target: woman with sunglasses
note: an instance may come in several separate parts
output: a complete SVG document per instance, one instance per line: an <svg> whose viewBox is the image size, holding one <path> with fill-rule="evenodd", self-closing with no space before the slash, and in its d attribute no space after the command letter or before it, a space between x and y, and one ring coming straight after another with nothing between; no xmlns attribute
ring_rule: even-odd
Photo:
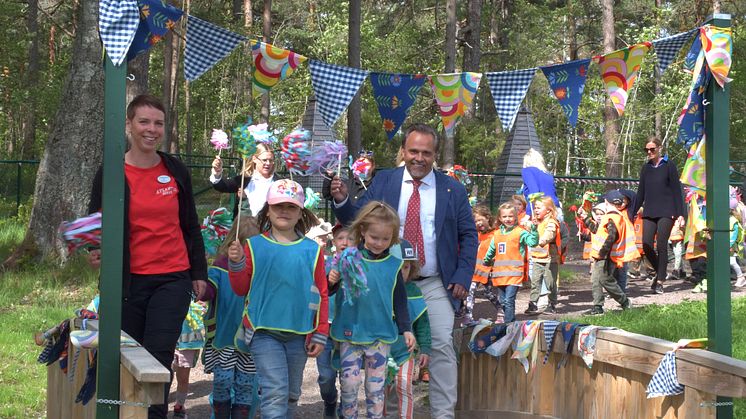
<svg viewBox="0 0 746 419"><path fill-rule="evenodd" d="M683 224L685 215L683 195L678 171L674 163L669 160L668 156L662 154L662 144L660 139L654 136L648 139L645 146L645 150L648 161L644 164L641 170L638 191L633 213L637 212L643 206L643 248L645 255L657 273L650 288L657 294L663 294L662 282L666 279L668 259L668 242L671 230L675 222ZM655 239L656 246L652 245Z"/></svg>
<svg viewBox="0 0 746 419"><path fill-rule="evenodd" d="M227 179L222 177L223 172L222 161L220 157L216 157L212 164L212 172L209 179L215 190L225 193L243 193L242 211L251 211L251 216L256 216L265 204L267 193L271 184L278 179L275 175L275 159L272 148L264 144L258 144L256 153L245 162L245 171L242 184L242 174ZM234 203L233 217L236 218L239 200L237 196Z"/></svg>

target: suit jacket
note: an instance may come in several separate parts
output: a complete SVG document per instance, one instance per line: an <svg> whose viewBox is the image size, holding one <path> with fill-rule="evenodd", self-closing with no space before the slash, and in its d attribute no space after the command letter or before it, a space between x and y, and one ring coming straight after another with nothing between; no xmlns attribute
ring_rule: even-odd
<svg viewBox="0 0 746 419"><path fill-rule="evenodd" d="M436 252L443 285L447 288L451 284L459 284L468 290L470 286L474 270L478 245L478 238L475 224L465 188L453 178L436 171L436 201L435 208ZM343 224L350 224L359 209L372 200L382 201L390 205L396 210L399 205L401 187L403 180L404 167L378 171L367 191L354 205L349 198L344 205L334 210L336 216ZM450 297L455 308L459 307L460 301Z"/></svg>

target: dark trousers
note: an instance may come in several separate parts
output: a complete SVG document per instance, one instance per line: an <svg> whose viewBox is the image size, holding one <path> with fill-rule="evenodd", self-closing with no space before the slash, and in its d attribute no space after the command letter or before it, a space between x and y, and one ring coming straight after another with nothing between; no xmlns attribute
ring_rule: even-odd
<svg viewBox="0 0 746 419"><path fill-rule="evenodd" d="M133 274L130 287L130 295L122 304L122 329L139 343L160 363L171 371L175 348L181 332L182 324L186 316L191 299L192 283L187 271L163 274L145 275ZM166 418L168 406L170 383L165 385L163 405L152 405L148 410L148 418Z"/></svg>
<svg viewBox="0 0 746 419"><path fill-rule="evenodd" d="M668 241L674 221L672 218L664 217L658 218L643 218L643 249L646 257L656 271L656 277L654 283L665 281L666 277L668 260ZM652 244L657 233L656 248Z"/></svg>

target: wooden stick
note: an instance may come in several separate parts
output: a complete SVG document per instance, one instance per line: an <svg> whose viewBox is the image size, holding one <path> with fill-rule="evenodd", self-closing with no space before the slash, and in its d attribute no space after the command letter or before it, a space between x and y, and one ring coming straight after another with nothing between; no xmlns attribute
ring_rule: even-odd
<svg viewBox="0 0 746 419"><path fill-rule="evenodd" d="M338 156L338 165L337 176L341 178L341 159L342 155L340 153Z"/></svg>
<svg viewBox="0 0 746 419"><path fill-rule="evenodd" d="M240 218L242 203L244 192L245 167L246 163L246 158L242 158L241 182L239 191L240 191L239 199L239 203L236 216L236 221L237 225L236 232L236 241L240 240L239 239L240 225Z"/></svg>

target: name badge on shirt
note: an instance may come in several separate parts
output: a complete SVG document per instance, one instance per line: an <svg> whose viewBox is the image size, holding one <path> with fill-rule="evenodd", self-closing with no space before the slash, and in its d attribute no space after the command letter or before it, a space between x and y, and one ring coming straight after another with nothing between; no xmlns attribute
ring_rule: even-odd
<svg viewBox="0 0 746 419"><path fill-rule="evenodd" d="M171 181L171 177L167 175L161 175L157 177L157 181L162 184L166 184L170 182Z"/></svg>

